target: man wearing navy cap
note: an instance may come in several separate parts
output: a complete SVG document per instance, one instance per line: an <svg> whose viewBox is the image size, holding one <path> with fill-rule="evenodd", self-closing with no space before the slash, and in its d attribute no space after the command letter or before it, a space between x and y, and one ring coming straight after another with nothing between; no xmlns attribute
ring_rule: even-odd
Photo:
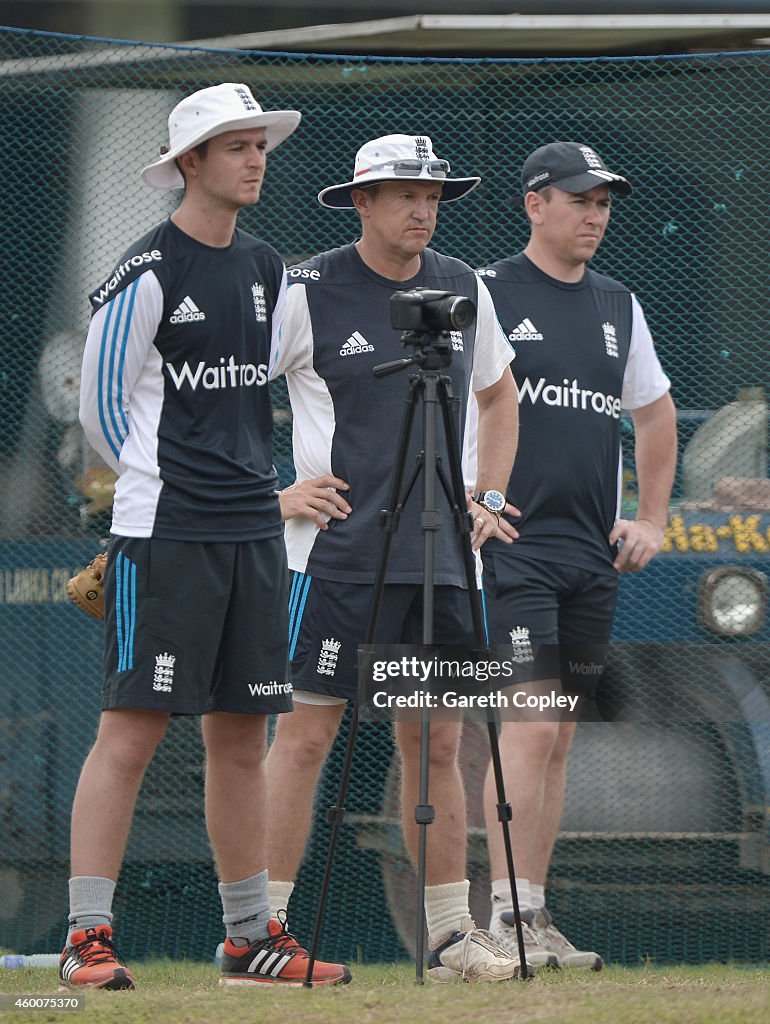
<svg viewBox="0 0 770 1024"><path fill-rule="evenodd" d="M530 239L524 251L480 271L493 297L498 317L518 356L512 366L519 390L521 443L506 497L521 508L516 544L507 547L491 539L482 552L491 643L511 646L527 678L586 695L587 683L600 681L615 610L619 573L640 571L661 548L676 460L676 412L639 301L626 287L587 267L606 231L613 197L632 194L628 179L610 170L591 146L559 141L539 147L525 161L522 172L523 203L530 222ZM596 952L576 949L554 925L545 907L544 886L563 808L566 785L566 758L574 735L575 721L503 721L500 742L508 796L513 806L512 841L528 963L599 970L603 961ZM494 780L487 778L485 802L492 885L492 933L505 948L516 949L512 899L498 827ZM621 468L620 411L628 411L634 424L638 498L636 519L619 518Z"/></svg>

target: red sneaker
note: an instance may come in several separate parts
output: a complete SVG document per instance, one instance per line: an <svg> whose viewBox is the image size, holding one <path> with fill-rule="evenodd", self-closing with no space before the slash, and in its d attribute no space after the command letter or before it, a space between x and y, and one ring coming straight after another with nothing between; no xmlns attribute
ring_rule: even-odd
<svg viewBox="0 0 770 1024"><path fill-rule="evenodd" d="M247 944L243 939L243 945L239 945L230 938L225 939L222 958L220 986L245 985L259 983L298 987L304 984L307 972L309 957L307 950L300 946L293 935L287 930L286 921L271 919L268 923L268 937ZM311 982L313 987L325 985L346 984L351 980L351 973L345 965L315 961Z"/></svg>
<svg viewBox="0 0 770 1024"><path fill-rule="evenodd" d="M70 936L70 944L65 947L60 958L59 971L60 987L73 988L98 988L114 990L135 988L133 976L120 959L112 940L112 928L106 924L97 927L76 931Z"/></svg>

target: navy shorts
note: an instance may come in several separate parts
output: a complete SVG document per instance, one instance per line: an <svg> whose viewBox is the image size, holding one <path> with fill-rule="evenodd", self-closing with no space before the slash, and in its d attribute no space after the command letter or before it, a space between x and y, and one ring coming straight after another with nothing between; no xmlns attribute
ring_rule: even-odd
<svg viewBox="0 0 770 1024"><path fill-rule="evenodd" d="M356 699L358 680L358 646L363 644L366 635L373 587L369 584L345 583L316 578L299 572L292 572L289 634L291 666L294 689L351 700ZM384 589L375 642L379 644L421 645L423 635L423 584L387 584ZM471 644L473 635L469 596L465 589L453 586L435 586L433 636L435 644Z"/></svg>
<svg viewBox="0 0 770 1024"><path fill-rule="evenodd" d="M212 711L253 714L270 714L293 710L288 664L287 635L288 574L283 536L263 540L234 542L195 542L114 536L110 544L105 582L105 635L103 709L130 707L197 715Z"/></svg>
<svg viewBox="0 0 770 1024"><path fill-rule="evenodd" d="M563 564L528 559L513 552L482 552L484 568L483 582L489 640L492 645L507 648L520 671L517 681L560 679L564 690L589 694L601 680L617 602L618 574L602 574Z"/></svg>

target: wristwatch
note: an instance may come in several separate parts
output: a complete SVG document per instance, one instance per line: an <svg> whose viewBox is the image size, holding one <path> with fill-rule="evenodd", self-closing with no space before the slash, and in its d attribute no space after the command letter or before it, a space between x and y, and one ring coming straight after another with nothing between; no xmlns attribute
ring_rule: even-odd
<svg viewBox="0 0 770 1024"><path fill-rule="evenodd" d="M472 495L472 500L499 517L505 508L506 502L506 498L500 491L492 489L487 491L479 492Z"/></svg>

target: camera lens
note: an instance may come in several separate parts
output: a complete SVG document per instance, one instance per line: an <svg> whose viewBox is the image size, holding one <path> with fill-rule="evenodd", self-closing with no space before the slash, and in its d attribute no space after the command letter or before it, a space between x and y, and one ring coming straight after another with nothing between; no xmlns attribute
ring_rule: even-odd
<svg viewBox="0 0 770 1024"><path fill-rule="evenodd" d="M426 301L423 308L423 315L426 323L434 331L464 330L474 322L476 312L474 303L466 297L446 293L444 296Z"/></svg>
<svg viewBox="0 0 770 1024"><path fill-rule="evenodd" d="M447 313L447 318L455 330L463 330L472 325L475 319L475 307L473 302L466 297L459 296L451 299L451 305Z"/></svg>

